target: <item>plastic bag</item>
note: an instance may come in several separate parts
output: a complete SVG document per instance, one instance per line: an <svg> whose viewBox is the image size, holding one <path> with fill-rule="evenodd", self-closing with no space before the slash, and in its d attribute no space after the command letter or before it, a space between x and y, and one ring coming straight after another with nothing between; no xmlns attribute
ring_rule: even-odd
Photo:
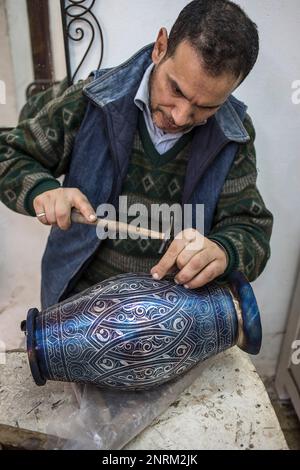
<svg viewBox="0 0 300 470"><path fill-rule="evenodd" d="M69 415L60 414L59 418L49 424L47 433L65 438L65 442L62 449L67 450L118 450L122 448L146 428L174 402L178 399L179 395L197 379L203 370L213 358L199 364L177 379L150 390L144 391L125 391L104 390L91 385L82 385L72 384L72 389L79 406Z"/></svg>

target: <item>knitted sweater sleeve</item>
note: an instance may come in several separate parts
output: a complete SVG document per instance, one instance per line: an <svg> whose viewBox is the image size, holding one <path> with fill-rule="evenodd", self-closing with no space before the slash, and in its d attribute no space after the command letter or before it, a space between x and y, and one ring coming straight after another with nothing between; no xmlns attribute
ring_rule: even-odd
<svg viewBox="0 0 300 470"><path fill-rule="evenodd" d="M22 112L18 126L12 130L0 133L0 200L9 208L16 212L27 215L35 215L32 202L35 196L45 191L60 187L60 182L56 179L65 173L70 161L74 139L83 119L86 108L86 99L82 92L83 87L87 81L82 81L66 89L61 95L47 101L50 95L46 93L37 97L39 102L33 117L31 112Z"/></svg>
<svg viewBox="0 0 300 470"><path fill-rule="evenodd" d="M208 238L221 244L227 253L229 261L227 270L219 280L224 281L233 270L238 270L244 273L250 281L255 280L262 272L270 256L270 241L273 225L273 216L266 206L256 184L257 178L256 154L254 145L255 131L251 119L247 116L244 124L250 136L249 142L240 146L222 191L214 218L212 229Z"/></svg>

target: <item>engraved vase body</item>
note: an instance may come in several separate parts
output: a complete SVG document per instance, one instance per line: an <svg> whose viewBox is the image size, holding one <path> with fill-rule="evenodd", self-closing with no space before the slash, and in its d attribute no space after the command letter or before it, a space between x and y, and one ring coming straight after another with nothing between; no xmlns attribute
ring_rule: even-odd
<svg viewBox="0 0 300 470"><path fill-rule="evenodd" d="M251 286L241 273L235 273L225 286L213 282L202 288L190 291L176 284L170 279L156 281L148 274L136 273L120 275L106 280L73 297L40 312L36 309L31 309L23 326L27 334L27 348L32 375L38 385L44 385L47 380L88 383L107 388L131 390L148 389L178 377L196 364L237 344L244 350L252 354L259 353L261 341L261 328L259 312Z"/></svg>

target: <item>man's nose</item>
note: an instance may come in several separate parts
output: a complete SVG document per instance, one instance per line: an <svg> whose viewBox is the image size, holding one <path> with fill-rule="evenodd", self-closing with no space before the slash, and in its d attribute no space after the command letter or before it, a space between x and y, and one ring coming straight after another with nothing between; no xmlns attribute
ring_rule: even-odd
<svg viewBox="0 0 300 470"><path fill-rule="evenodd" d="M193 122L193 114L191 105L188 103L184 103L174 108L172 112L172 117L174 122L176 126L180 127L184 126L189 125Z"/></svg>

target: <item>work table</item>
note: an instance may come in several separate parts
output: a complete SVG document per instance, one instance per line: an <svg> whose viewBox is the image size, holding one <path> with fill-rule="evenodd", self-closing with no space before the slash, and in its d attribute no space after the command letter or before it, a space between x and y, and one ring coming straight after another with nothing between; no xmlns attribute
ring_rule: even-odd
<svg viewBox="0 0 300 470"><path fill-rule="evenodd" d="M142 449L147 450L253 449L288 449L278 421L264 386L247 354L235 347L211 359L205 364L195 381L159 416L144 430L122 448L128 450ZM43 387L37 387L33 382L28 365L26 352L20 349L6 352L6 364L0 364L0 444L4 447L13 447L33 449L50 448L64 448L69 426L65 422L61 436L53 432L52 422L63 416L73 416L78 407L71 385L55 382L49 382Z"/></svg>

